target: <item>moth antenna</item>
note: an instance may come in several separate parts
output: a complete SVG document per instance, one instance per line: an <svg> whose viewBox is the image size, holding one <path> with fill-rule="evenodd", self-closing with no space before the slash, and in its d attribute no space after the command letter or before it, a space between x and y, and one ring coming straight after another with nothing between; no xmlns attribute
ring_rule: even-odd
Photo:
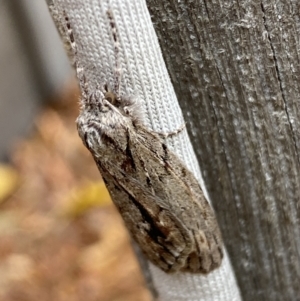
<svg viewBox="0 0 300 301"><path fill-rule="evenodd" d="M120 44L118 38L118 33L115 21L111 10L107 10L107 14L112 32L112 34L114 42L115 62L114 81L114 91L116 95L117 100L120 100L120 88L121 82L120 84L121 74L120 54Z"/></svg>
<svg viewBox="0 0 300 301"><path fill-rule="evenodd" d="M77 77L79 81L79 85L84 98L88 97L88 84L86 80L86 77L84 73L84 70L80 65L78 61L78 56L77 45L75 41L74 36L73 30L71 26L69 18L66 13L65 10L63 13L64 15L66 27L66 31L69 41L74 57L74 65Z"/></svg>

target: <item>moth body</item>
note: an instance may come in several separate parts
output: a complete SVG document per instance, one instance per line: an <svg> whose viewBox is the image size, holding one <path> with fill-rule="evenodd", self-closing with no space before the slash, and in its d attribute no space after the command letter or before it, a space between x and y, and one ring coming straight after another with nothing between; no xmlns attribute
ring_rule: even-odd
<svg viewBox="0 0 300 301"><path fill-rule="evenodd" d="M221 236L212 209L206 200L196 179L175 154L170 151L160 135L146 128L138 115L138 106L136 102L116 97L120 101L112 104L110 99L105 96L108 92L101 93L98 91L81 100L81 111L77 121L79 135L91 153L105 182L113 200L122 216L128 229L148 259L167 272L186 271L196 273L208 273L220 265L223 256Z"/></svg>

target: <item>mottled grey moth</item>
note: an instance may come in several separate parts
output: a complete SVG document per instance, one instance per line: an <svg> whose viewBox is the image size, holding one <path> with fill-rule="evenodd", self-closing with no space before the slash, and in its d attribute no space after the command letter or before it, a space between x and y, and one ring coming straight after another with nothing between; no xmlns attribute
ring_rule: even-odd
<svg viewBox="0 0 300 301"><path fill-rule="evenodd" d="M132 236L148 259L154 264L166 272L185 271L195 273L207 273L220 266L223 256L221 236L213 210L205 198L197 180L184 164L167 146L162 136L146 127L140 114L139 102L122 96L120 92L120 82L119 49L117 33L115 23L110 10L107 14L111 30L115 49L116 70L115 80L112 90L106 85L94 89L90 89L86 80L84 73L77 60L77 50L72 30L67 15L66 20L68 35L74 53L77 72L82 94L80 102L81 108L77 122L78 132L84 144L91 153L94 159L113 200Z"/></svg>

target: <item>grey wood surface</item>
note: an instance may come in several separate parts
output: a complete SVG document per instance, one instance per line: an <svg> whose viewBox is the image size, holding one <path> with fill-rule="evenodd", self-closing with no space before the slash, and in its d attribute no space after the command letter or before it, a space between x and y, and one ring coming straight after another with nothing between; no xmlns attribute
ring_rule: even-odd
<svg viewBox="0 0 300 301"><path fill-rule="evenodd" d="M186 119L187 125L213 205L217 213L224 237L244 300L300 300L300 246L299 209L300 189L299 158L300 136L299 129L300 37L300 2L296 0L218 0L146 0L153 20L168 70Z"/></svg>

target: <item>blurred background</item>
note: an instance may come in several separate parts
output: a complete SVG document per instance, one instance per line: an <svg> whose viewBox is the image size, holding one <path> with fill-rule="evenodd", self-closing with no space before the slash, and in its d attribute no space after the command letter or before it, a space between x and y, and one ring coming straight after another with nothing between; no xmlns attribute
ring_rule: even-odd
<svg viewBox="0 0 300 301"><path fill-rule="evenodd" d="M128 236L120 218L113 205L91 157L80 141L76 131L75 120L78 114L78 103L79 94L76 81L57 31L51 18L45 1L19 0L0 0L0 300L11 301L55 300L60 301L123 300L144 301L151 299L145 285L131 248Z"/></svg>

